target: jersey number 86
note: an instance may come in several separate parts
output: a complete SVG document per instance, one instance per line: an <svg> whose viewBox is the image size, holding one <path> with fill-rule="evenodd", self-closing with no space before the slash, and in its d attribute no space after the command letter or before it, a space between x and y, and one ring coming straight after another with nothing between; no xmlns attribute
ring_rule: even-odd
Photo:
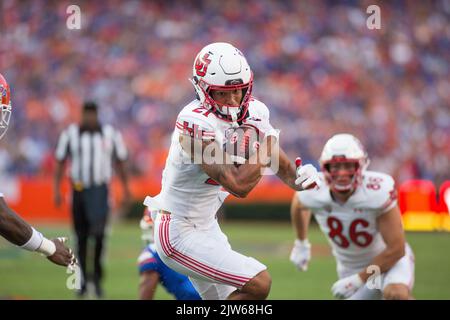
<svg viewBox="0 0 450 320"><path fill-rule="evenodd" d="M348 248L350 245L350 241L356 245L360 247L365 247L369 246L373 239L372 235L364 231L358 231L356 230L359 225L365 228L369 227L369 222L363 219L356 219L350 224L349 233L349 237L346 237L343 233L343 224L338 218L334 217L328 217L327 224L330 229L328 235L332 241L342 248Z"/></svg>

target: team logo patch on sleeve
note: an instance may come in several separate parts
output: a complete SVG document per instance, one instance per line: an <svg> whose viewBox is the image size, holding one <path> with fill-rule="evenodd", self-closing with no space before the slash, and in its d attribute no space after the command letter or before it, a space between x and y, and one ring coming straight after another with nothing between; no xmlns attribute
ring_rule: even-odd
<svg viewBox="0 0 450 320"><path fill-rule="evenodd" d="M196 124L191 123L187 121L177 121L176 124L176 128L180 134L192 137L198 139L214 139L215 137L215 132L213 131L209 131L203 128Z"/></svg>

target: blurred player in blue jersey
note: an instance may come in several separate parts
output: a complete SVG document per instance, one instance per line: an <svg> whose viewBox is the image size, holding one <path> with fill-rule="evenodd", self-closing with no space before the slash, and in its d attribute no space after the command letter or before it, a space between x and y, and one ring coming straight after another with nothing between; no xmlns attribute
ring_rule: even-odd
<svg viewBox="0 0 450 320"><path fill-rule="evenodd" d="M178 273L168 267L162 262L155 249L153 231L153 222L147 209L146 209L143 217L140 222L140 226L142 230L142 240L145 242L146 246L138 258L138 267L140 275L139 294L139 298L142 300L152 300L158 284L159 283L171 294L178 300L201 300L201 298L189 280L187 276Z"/></svg>

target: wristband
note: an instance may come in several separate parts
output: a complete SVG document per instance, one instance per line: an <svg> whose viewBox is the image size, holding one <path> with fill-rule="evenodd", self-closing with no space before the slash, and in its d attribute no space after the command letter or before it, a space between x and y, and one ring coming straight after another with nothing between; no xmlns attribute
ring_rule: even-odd
<svg viewBox="0 0 450 320"><path fill-rule="evenodd" d="M48 257L52 255L56 252L56 246L54 242L44 237L41 245L36 251L41 253Z"/></svg>
<svg viewBox="0 0 450 320"><path fill-rule="evenodd" d="M41 245L44 237L43 236L43 235L32 227L31 226L32 232L32 234L30 238L26 243L21 246L20 247L26 250L31 251L36 251Z"/></svg>
<svg viewBox="0 0 450 320"><path fill-rule="evenodd" d="M49 256L53 255L56 251L56 247L53 241L47 239L39 232L32 227L32 235L30 238L24 245L20 246L22 248L29 251L36 251L42 253L47 256Z"/></svg>

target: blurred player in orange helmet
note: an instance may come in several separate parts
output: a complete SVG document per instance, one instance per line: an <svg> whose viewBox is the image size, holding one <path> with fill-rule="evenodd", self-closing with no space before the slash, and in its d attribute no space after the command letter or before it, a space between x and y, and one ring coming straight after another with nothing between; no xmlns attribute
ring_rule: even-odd
<svg viewBox="0 0 450 320"><path fill-rule="evenodd" d="M319 190L310 190L295 194L291 206L291 217L297 237L289 259L302 271L306 271L311 257L311 246L308 240L308 226L312 212L322 231L327 237L337 262L337 271L339 279L332 287L332 292L335 297L342 299L410 299L414 280L414 254L405 240L400 211L397 205L396 191L393 178L387 174L366 170L369 162L366 152L358 139L349 134L337 134L326 142L320 160L322 169L321 178L327 183Z"/></svg>
<svg viewBox="0 0 450 320"><path fill-rule="evenodd" d="M0 189L0 235L10 242L26 250L39 252L43 254L52 262L58 265L67 266L75 263L75 258L71 249L65 247L64 242L68 239L61 237L50 240L46 238L39 232L22 219L9 208ZM0 73L0 95L1 101L0 108L0 139L5 135L10 123L12 111L10 88L4 77ZM6 182L0 182L0 186Z"/></svg>

